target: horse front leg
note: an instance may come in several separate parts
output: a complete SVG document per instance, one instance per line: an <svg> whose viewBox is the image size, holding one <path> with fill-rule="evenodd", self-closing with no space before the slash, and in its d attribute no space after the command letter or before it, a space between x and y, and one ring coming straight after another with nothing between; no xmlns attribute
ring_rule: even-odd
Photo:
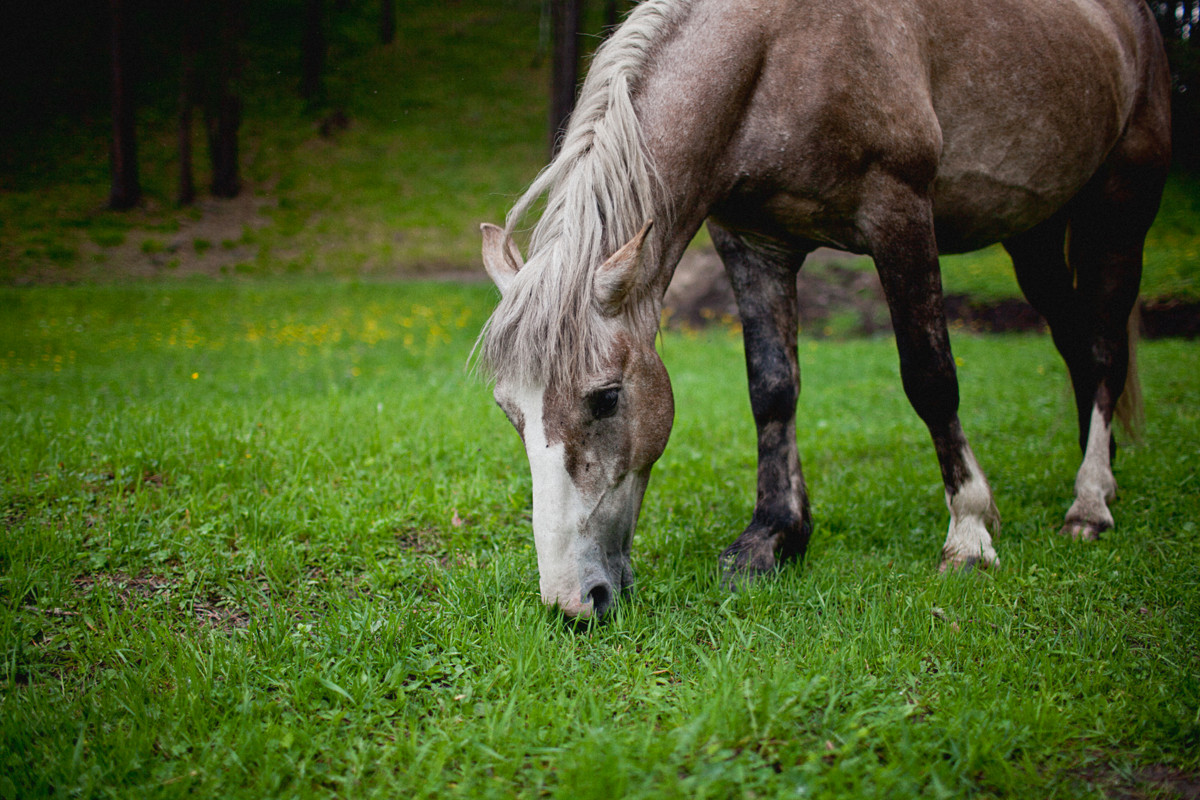
<svg viewBox="0 0 1200 800"><path fill-rule="evenodd" d="M998 528L999 518L990 487L971 449L958 418L959 390L946 322L930 200L901 186L883 197L883 202L865 214L876 265L890 310L899 356L903 386L909 401L931 434L942 475L951 520L943 549L941 569L998 564L990 532Z"/></svg>
<svg viewBox="0 0 1200 800"><path fill-rule="evenodd" d="M742 322L751 406L757 430L758 456L756 505L749 526L719 557L726 584L733 586L739 578L752 578L804 554L811 532L809 504L796 442L795 417L800 381L797 354L798 323L796 273L807 252L767 254L710 222L709 231L730 277Z"/></svg>

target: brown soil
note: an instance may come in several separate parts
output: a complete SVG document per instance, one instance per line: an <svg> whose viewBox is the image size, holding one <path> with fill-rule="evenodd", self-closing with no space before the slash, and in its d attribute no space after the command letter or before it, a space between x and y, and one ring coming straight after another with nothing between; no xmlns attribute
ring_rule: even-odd
<svg viewBox="0 0 1200 800"><path fill-rule="evenodd" d="M1129 768L1101 761L1087 768L1074 771L1073 777L1094 790L1099 790L1101 796L1110 800L1148 800L1152 798L1171 798L1177 800L1200 800L1200 775L1186 773L1166 765L1154 764Z"/></svg>

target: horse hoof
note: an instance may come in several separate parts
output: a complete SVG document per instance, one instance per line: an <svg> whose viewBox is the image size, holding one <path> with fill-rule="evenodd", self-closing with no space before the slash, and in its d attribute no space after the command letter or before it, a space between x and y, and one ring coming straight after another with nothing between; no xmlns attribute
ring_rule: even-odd
<svg viewBox="0 0 1200 800"><path fill-rule="evenodd" d="M1103 532L1109 530L1112 526L1102 523L1095 523L1080 519L1068 519L1060 530L1060 535L1066 536L1076 541L1097 541Z"/></svg>
<svg viewBox="0 0 1200 800"><path fill-rule="evenodd" d="M740 539L723 551L718 560L721 571L721 586L727 590L732 591L747 587L759 577L774 571L777 565L773 546L771 542L758 539L747 541Z"/></svg>
<svg viewBox="0 0 1200 800"><path fill-rule="evenodd" d="M939 573L954 572L969 572L977 568L986 569L999 566L999 560L993 551L989 553L965 556L958 554L943 553L943 559L939 569Z"/></svg>

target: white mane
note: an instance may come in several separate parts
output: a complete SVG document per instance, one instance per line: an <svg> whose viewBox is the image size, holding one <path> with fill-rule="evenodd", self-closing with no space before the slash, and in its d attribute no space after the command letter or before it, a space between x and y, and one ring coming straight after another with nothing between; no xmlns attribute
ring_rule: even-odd
<svg viewBox="0 0 1200 800"><path fill-rule="evenodd" d="M557 157L543 170L507 215L506 232L509 236L544 195L546 207L530 238L527 264L521 269L479 337L483 362L494 378L511 378L528 383L572 382L601 368L609 342L604 321L593 303L593 270L638 232L646 220L657 217L658 226L666 224L660 181L648 153L632 101L639 77L652 57L656 44L690 6L692 0L645 0L596 53ZM655 254L650 251L648 263L656 263Z"/></svg>

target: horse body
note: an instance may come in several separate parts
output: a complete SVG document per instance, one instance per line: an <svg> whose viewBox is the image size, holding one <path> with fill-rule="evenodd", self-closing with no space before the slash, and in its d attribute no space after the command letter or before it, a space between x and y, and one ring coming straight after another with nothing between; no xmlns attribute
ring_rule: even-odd
<svg viewBox="0 0 1200 800"><path fill-rule="evenodd" d="M940 252L964 252L991 244L1033 226L1064 205L1093 176L1123 132L1154 74L1138 63L1155 68L1153 20L1114 14L1128 3L1002 1L974 7L962 3L908 0L884 4L867 0L829 4L784 2L698 3L647 69L636 103L654 161L668 180L672 208L693 210L669 236L681 238L708 213L732 226L781 239L806 239L869 255L873 244L860 215L870 207L876 179L886 174L931 192Z"/></svg>
<svg viewBox="0 0 1200 800"><path fill-rule="evenodd" d="M1169 157L1168 76L1155 22L1140 0L997 0L975 4L938 0L851 0L836 4L792 0L647 0L597 54L561 152L511 213L507 230L485 226L484 262L504 296L482 339L502 407L522 432L534 476L534 523L544 599L573 615L601 612L629 582L628 549L649 470L667 442L673 410L668 382L653 346L662 295L684 249L705 219L731 278L743 323L752 409L759 437L758 497L752 523L722 556L729 575L756 574L805 551L811 525L794 429L799 385L795 275L807 253L822 243L873 256L891 309L906 394L929 428L943 474L951 517L943 566L996 562L989 531L997 519L990 489L957 419L958 391L942 305L937 255L1005 242L1026 295L1048 322L1073 377L1084 455L1065 529L1088 538L1113 525L1106 503L1115 489L1110 467L1112 414L1127 379L1127 324L1140 277L1142 239L1154 216ZM543 193L549 196L525 265L508 234Z"/></svg>

